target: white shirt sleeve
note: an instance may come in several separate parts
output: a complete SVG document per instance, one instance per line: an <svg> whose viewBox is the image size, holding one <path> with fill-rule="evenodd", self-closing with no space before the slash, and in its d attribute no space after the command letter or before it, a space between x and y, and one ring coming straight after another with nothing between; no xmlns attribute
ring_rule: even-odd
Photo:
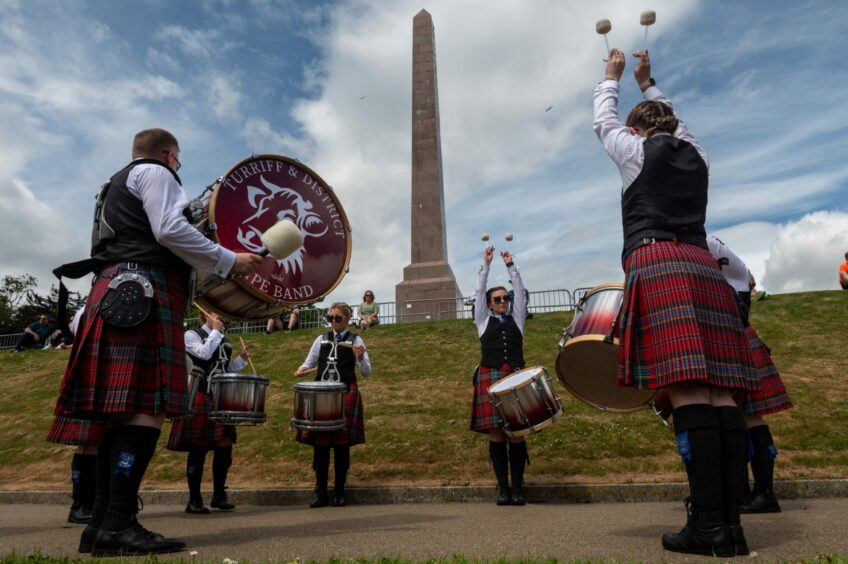
<svg viewBox="0 0 848 564"><path fill-rule="evenodd" d="M525 291L522 279L517 267L514 265L508 268L508 272L511 280L514 291L514 300L512 312L512 316L522 334L524 333L524 326L527 314L527 304L524 299Z"/></svg>
<svg viewBox="0 0 848 564"><path fill-rule="evenodd" d="M357 361L357 363L360 373L363 377L367 377L371 375L372 369L369 356L367 350L363 353L363 357L361 361ZM362 339L358 334L352 342L354 344L359 344L365 347L364 341Z"/></svg>
<svg viewBox="0 0 848 564"><path fill-rule="evenodd" d="M485 265L481 265L478 274L475 288L474 321L478 331L478 337L483 335L488 324L488 320L489 316L488 307L486 300L486 286L490 267Z"/></svg>
<svg viewBox="0 0 848 564"><path fill-rule="evenodd" d="M207 331L211 331L205 343L197 331L190 330L185 333L185 344L187 352L195 356L204 360L208 360L212 358L213 354L217 349L223 339L223 334L216 330L211 330L206 326Z"/></svg>
<svg viewBox="0 0 848 564"><path fill-rule="evenodd" d="M181 259L193 267L212 272L223 278L228 275L235 261L235 253L211 241L190 224L182 213L188 204L188 199L183 189L165 167L153 164L140 164L133 168L127 180L127 187L130 192L141 200L157 242L170 250Z"/></svg>
<svg viewBox="0 0 848 564"><path fill-rule="evenodd" d="M239 372L248 364L247 361L240 356L236 354L229 364L228 368L230 372Z"/></svg>
<svg viewBox="0 0 848 564"><path fill-rule="evenodd" d="M725 243L713 235L707 236L707 244L712 255L719 263L722 273L730 286L734 288L737 292L750 292L748 273L748 269L744 261L733 252Z"/></svg>
<svg viewBox="0 0 848 564"><path fill-rule="evenodd" d="M323 341L325 336L322 332L314 341L306 358L300 368L309 369L314 368L317 364L320 351L321 344Z"/></svg>

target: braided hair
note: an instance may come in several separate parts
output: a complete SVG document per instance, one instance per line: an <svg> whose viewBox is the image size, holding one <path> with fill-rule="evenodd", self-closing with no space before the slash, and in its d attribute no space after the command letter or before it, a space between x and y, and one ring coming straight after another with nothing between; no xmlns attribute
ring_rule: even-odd
<svg viewBox="0 0 848 564"><path fill-rule="evenodd" d="M628 115L626 122L627 127L643 127L646 131L646 136L649 137L659 130L673 134L678 126L678 120L675 116L671 107L661 102L653 101L643 101L635 106Z"/></svg>

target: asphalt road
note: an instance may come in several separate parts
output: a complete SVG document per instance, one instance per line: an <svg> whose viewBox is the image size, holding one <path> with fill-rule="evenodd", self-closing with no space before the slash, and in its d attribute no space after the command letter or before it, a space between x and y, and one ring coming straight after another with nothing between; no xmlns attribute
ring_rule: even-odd
<svg viewBox="0 0 848 564"><path fill-rule="evenodd" d="M541 503L518 507L498 507L493 503L415 503L312 509L305 506L239 506L235 512L196 516L183 513L183 506L155 504L147 505L139 516L142 523L151 530L184 539L189 549L173 556L189 559L194 556L205 561L293 559L325 561L330 558L400 558L418 560L462 555L471 558L539 558L682 562L706 560L663 551L660 544L661 533L680 529L685 519L682 502L663 502L568 504ZM818 554L848 553L848 498L794 499L782 501L783 513L745 516L743 523L750 548L760 561L809 560ZM35 551L54 556L78 556L76 550L82 526L66 524L67 506L51 504L4 504L0 506L0 554L29 554Z"/></svg>

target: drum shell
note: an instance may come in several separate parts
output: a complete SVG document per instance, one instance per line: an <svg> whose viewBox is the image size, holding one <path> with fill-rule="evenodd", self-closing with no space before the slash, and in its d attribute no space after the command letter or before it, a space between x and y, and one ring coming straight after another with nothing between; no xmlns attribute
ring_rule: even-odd
<svg viewBox="0 0 848 564"><path fill-rule="evenodd" d="M265 402L266 390L269 382L268 378L260 375L241 373L214 374L210 379L211 395L211 409L208 415L210 420L234 424L254 424L264 422L266 418L265 411Z"/></svg>
<svg viewBox="0 0 848 564"><path fill-rule="evenodd" d="M517 437L540 431L557 420L562 415L562 406L552 387L550 378L543 367L530 367L515 373L501 380L489 388L489 394L497 412L503 421L505 433L511 437Z"/></svg>
<svg viewBox="0 0 848 564"><path fill-rule="evenodd" d="M574 318L565 332L566 339L586 335L600 335L604 336L613 334L613 326L617 318L623 298L623 284L605 284L591 289L583 298L578 305Z"/></svg>
<svg viewBox="0 0 848 564"><path fill-rule="evenodd" d="M322 431L338 431L344 429L345 421L344 404L346 389L345 384L334 382L312 381L314 382L299 382L294 385L293 416L291 423L291 430Z"/></svg>

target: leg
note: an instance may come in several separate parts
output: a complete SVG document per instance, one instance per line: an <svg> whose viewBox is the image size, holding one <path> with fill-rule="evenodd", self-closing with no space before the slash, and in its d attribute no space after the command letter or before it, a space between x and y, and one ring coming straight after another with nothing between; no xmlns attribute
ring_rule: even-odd
<svg viewBox="0 0 848 564"><path fill-rule="evenodd" d="M213 468L213 497L211 502L211 506L222 511L231 511L235 509L235 505L229 501L226 491L226 481L229 469L232 463L232 444L222 447L217 447L214 449Z"/></svg>
<svg viewBox="0 0 848 564"><path fill-rule="evenodd" d="M109 501L109 496L111 472L111 452L115 437L116 427L107 427L104 432L96 454L95 467L95 488L94 501L91 520L81 536L79 547L79 553L91 553L96 536L102 524Z"/></svg>
<svg viewBox="0 0 848 564"><path fill-rule="evenodd" d="M86 454L83 446L79 446L77 453L73 455L71 466L72 498L73 502L67 519L69 523L85 524L91 520L94 494L94 487L96 467L96 454Z"/></svg>
<svg viewBox="0 0 848 564"><path fill-rule="evenodd" d="M204 470L205 461L208 450L206 447L192 447L188 454L187 458L186 473L190 497L184 512L191 514L207 514L211 512L208 507L204 506L201 490L202 479Z"/></svg>
<svg viewBox="0 0 848 564"><path fill-rule="evenodd" d="M508 456L512 483L511 496L511 505L525 505L525 500L522 489L525 467L529 459L526 442L523 437L519 439L510 440Z"/></svg>
<svg viewBox="0 0 848 564"><path fill-rule="evenodd" d="M489 457L498 483L497 505L507 505L511 504L511 494L509 486L509 465L508 452L505 434L501 428L494 428L489 430Z"/></svg>
<svg viewBox="0 0 848 564"><path fill-rule="evenodd" d="M731 406L722 405L716 408L721 430L722 452L722 486L725 516L733 544L737 555L748 555L749 551L740 520L740 510L747 480L747 433L742 410L735 405Z"/></svg>
<svg viewBox="0 0 848 564"><path fill-rule="evenodd" d="M333 505L339 507L346 505L345 488L347 474L350 466L350 445L347 444L343 445L333 445L334 457L334 469L335 477Z"/></svg>
<svg viewBox="0 0 848 564"><path fill-rule="evenodd" d="M328 494L327 489L330 458L330 446L316 445L313 448L313 467L316 477L315 498L310 504L311 508L325 507L328 503Z"/></svg>
<svg viewBox="0 0 848 564"><path fill-rule="evenodd" d="M748 427L748 434L752 447L751 468L754 479L754 485L752 495L749 501L742 506L742 513L775 513L781 511L780 507L773 490L774 461L777 455L777 451L768 425L759 418L762 423Z"/></svg>

